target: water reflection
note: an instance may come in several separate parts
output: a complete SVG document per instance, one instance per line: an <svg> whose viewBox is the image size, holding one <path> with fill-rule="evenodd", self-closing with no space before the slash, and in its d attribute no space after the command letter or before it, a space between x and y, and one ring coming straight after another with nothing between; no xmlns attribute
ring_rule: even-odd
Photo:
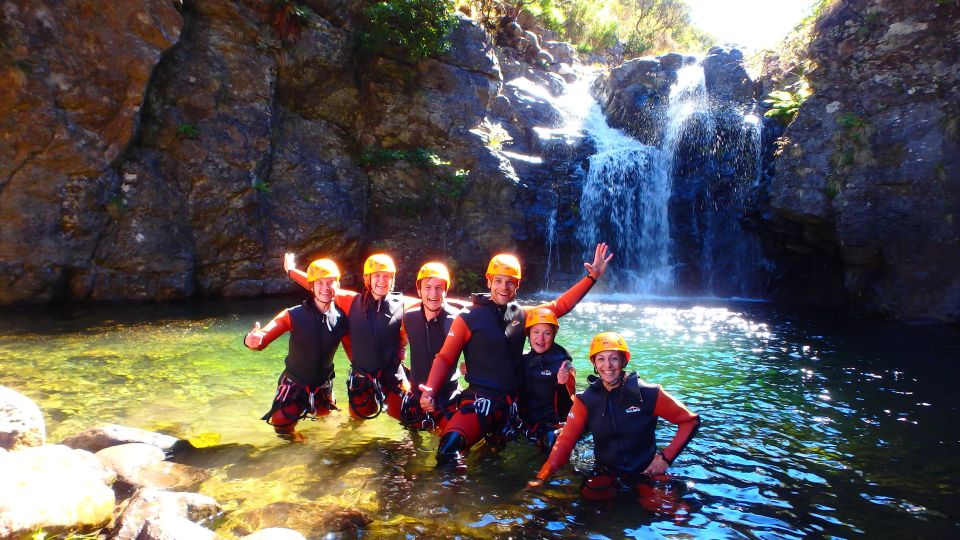
<svg viewBox="0 0 960 540"><path fill-rule="evenodd" d="M661 487L670 497L649 510L627 491L609 504L581 501L577 471L591 467L590 441L578 445L569 468L537 494L522 489L543 460L533 447L516 442L500 453L482 447L468 456L469 475L434 468L435 436L402 430L385 416L360 424L343 413L303 424L306 441L296 445L277 439L259 417L268 408L286 344L256 354L243 348L241 338L252 320L266 320L290 301L123 307L93 310L8 312L0 317L0 384L16 388L39 402L47 418L49 440L57 441L88 426L111 422L158 430L190 439L201 448L177 459L212 470L201 490L223 502L228 513L216 526L224 536L238 536L263 526L292 526L312 538L356 525L369 537L446 537L646 538L659 536L782 537L875 535L937 537L954 536L960 528L960 466L955 455L960 437L956 391L960 338L957 328L918 328L827 319L776 311L762 304L653 303L624 297L584 303L564 319L557 340L573 354L581 386L591 369L585 357L591 335L604 329L624 333L633 349L631 364L647 380L661 384L704 419L699 435L671 470L673 478ZM343 401L346 359L337 357L336 391ZM663 444L673 432L661 429Z"/></svg>

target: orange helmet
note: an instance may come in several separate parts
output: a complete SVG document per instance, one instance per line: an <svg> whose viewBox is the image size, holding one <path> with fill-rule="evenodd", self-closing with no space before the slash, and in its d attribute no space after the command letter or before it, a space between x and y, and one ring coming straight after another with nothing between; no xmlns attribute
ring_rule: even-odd
<svg viewBox="0 0 960 540"><path fill-rule="evenodd" d="M342 276L338 267L334 261L330 259L319 259L311 262L307 270L307 279L309 283L319 279L332 277L338 279Z"/></svg>
<svg viewBox="0 0 960 540"><path fill-rule="evenodd" d="M487 279L492 279L492 275L504 275L512 277L520 281L521 277L521 268L520 263L516 256L510 254L502 253L494 256L490 261L487 268L486 275Z"/></svg>
<svg viewBox="0 0 960 540"><path fill-rule="evenodd" d="M592 362L595 355L600 352L611 350L620 351L624 353L624 367L629 362L630 356L630 352L625 340L620 334L613 332L603 332L594 336L589 349L589 356Z"/></svg>
<svg viewBox="0 0 960 540"><path fill-rule="evenodd" d="M364 264L363 275L366 276L378 272L388 272L396 274L396 267L392 258L388 255L381 253L369 255Z"/></svg>
<svg viewBox="0 0 960 540"><path fill-rule="evenodd" d="M544 308L536 308L526 314L525 328L525 332L529 334L531 327L537 324L543 323L553 325L555 329L559 329L559 322L554 312L548 308L542 307Z"/></svg>
<svg viewBox="0 0 960 540"><path fill-rule="evenodd" d="M440 279L446 282L446 286L448 289L451 285L451 277L448 268L443 263L437 262L426 262L419 270L417 275L416 282L418 285L423 279L432 278Z"/></svg>

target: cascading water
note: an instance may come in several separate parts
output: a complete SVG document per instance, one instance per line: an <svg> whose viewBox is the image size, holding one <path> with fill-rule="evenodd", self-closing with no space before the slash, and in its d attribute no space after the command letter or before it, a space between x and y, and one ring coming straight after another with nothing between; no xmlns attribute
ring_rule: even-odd
<svg viewBox="0 0 960 540"><path fill-rule="evenodd" d="M590 110L585 127L597 146L597 152L589 159L590 167L583 188L580 205L581 224L576 236L586 251L599 240L610 241L617 256L617 270L612 270L610 282L617 290L647 295L675 294L674 262L671 246L669 206L677 147L692 126L699 126L698 131L708 132L710 128L709 107L702 68L694 65L680 69L676 83L672 86L663 129L660 148L643 144L619 130L610 128L596 101L590 98Z"/></svg>
<svg viewBox="0 0 960 540"><path fill-rule="evenodd" d="M760 179L760 121L751 111L744 112L742 103L711 95L702 63L689 62L676 70L669 92L656 108L651 144L646 144L620 130L612 128L590 90L594 77L586 73L568 87L565 95L551 101L568 122L560 129L539 129L546 140L561 134L571 138L588 136L595 150L586 160L579 205L573 212L577 223L576 237L583 259L589 259L596 242L608 241L617 257L604 280L608 290L648 296L685 296L761 297L769 272L764 264L758 239L739 223L751 190ZM568 248L555 234L557 216L555 209L547 223L547 287L551 285L549 275L567 269L559 261L571 261L560 253Z"/></svg>

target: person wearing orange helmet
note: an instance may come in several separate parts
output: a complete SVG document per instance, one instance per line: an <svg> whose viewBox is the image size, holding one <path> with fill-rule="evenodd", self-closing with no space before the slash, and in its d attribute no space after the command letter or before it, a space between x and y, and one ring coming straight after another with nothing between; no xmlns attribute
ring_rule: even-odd
<svg viewBox="0 0 960 540"><path fill-rule="evenodd" d="M347 319L333 302L339 286L340 272L335 262L329 259L318 259L309 264L306 276L313 297L300 305L283 310L261 329L258 321L244 339L244 345L252 350L261 351L282 334L290 332L288 352L270 411L263 417L281 437L296 440L303 438L296 430L299 420L309 415L315 417L324 416L337 409L332 384L334 373L333 359L336 349L347 332Z"/></svg>
<svg viewBox="0 0 960 540"><path fill-rule="evenodd" d="M341 289L337 290L334 302L346 315L349 331L342 341L351 365L351 372L348 378L349 411L352 417L359 419L372 419L384 411L399 420L403 395L408 384L406 369L403 365L406 349L407 337L401 325L405 299L398 293L391 292L395 283L396 265L389 255L375 252L365 260L363 268L364 289L362 293ZM307 275L296 268L294 254L286 253L284 259L284 268L290 277L303 286L308 287Z"/></svg>
<svg viewBox="0 0 960 540"><path fill-rule="evenodd" d="M523 386L520 396L520 408L526 437L538 446L543 453L549 453L556 439L557 433L572 404L572 398L576 391L575 373L569 353L554 341L560 325L555 313L547 308L537 308L527 313L525 327L531 350L523 355Z"/></svg>
<svg viewBox="0 0 960 540"><path fill-rule="evenodd" d="M664 474L696 433L700 424L699 416L692 412L658 385L649 384L639 378L635 372L626 374L624 370L630 359L630 351L623 337L615 332L603 332L595 336L590 344L589 356L596 374L588 379L589 385L584 391L576 395L564 426L547 460L530 486L536 488L567 463L574 446L584 431L589 430L593 435L595 466L581 487L581 494L588 499L600 500L614 498L618 481L636 488L639 494L644 494L647 488L646 479ZM656 446L656 428L659 417L679 426L670 443L661 450Z"/></svg>
<svg viewBox="0 0 960 540"><path fill-rule="evenodd" d="M515 255L499 254L490 259L486 274L489 294L472 294L472 304L455 319L440 351L437 355L421 397L421 405L428 413L436 409L435 390L449 379L456 366L456 360L462 352L465 360L468 388L461 394L458 409L443 430L437 453L437 463L459 463L470 448L484 438L497 446L518 435L521 421L518 414L517 399L522 383L522 353L526 336L524 332L526 314L533 307L522 307L515 301L521 278L521 266ZM596 246L593 263L584 263L589 274L554 301L537 307L547 308L559 317L570 311L583 297L602 274L613 255L607 255L608 245L601 243Z"/></svg>
<svg viewBox="0 0 960 540"><path fill-rule="evenodd" d="M409 340L410 352L409 356L411 381L411 389L404 397L400 421L407 427L420 430L442 429L453 413L460 391L458 382L459 373L455 373L437 389L435 396L436 410L431 413L424 411L420 404L421 385L425 385L434 361L460 309L447 301L446 295L452 283L450 272L444 264L439 262L428 262L421 267L417 274L416 287L420 301L405 311L403 317L403 325Z"/></svg>

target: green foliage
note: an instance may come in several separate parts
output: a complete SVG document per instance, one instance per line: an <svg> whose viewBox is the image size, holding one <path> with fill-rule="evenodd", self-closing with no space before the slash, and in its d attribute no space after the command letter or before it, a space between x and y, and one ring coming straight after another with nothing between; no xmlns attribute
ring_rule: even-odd
<svg viewBox="0 0 960 540"><path fill-rule="evenodd" d="M180 123L177 127L177 134L182 138L194 139L198 138L199 134L199 130L191 123Z"/></svg>
<svg viewBox="0 0 960 540"><path fill-rule="evenodd" d="M115 220L119 220L128 209L128 206L120 195L115 195L106 203L105 208L108 214Z"/></svg>
<svg viewBox="0 0 960 540"><path fill-rule="evenodd" d="M497 151L501 150L503 145L512 141L512 137L500 123L495 122L491 122L488 118L484 118L480 125L468 131L479 136L486 146L492 150Z"/></svg>
<svg viewBox="0 0 960 540"><path fill-rule="evenodd" d="M262 194L267 195L271 192L271 190L268 182L258 179L251 185L254 189Z"/></svg>
<svg viewBox="0 0 960 540"><path fill-rule="evenodd" d="M481 279L483 276L478 272L467 269L463 269L455 268L452 273L455 284L454 288L465 293L479 289L482 289L482 284Z"/></svg>
<svg viewBox="0 0 960 540"><path fill-rule="evenodd" d="M779 90L771 92L763 102L772 107L765 114L766 117L780 119L784 124L788 124L793 121L800 107L811 94L810 89L805 80L801 80L799 88L795 93L788 90Z"/></svg>
<svg viewBox="0 0 960 540"><path fill-rule="evenodd" d="M361 166L368 168L380 168L398 161L406 161L422 168L429 168L434 166L449 165L450 162L442 159L439 155L427 149L419 147L413 150L369 148L362 152L359 162Z"/></svg>
<svg viewBox="0 0 960 540"><path fill-rule="evenodd" d="M447 51L450 46L448 36L458 22L453 11L453 0L381 0L363 11L364 24L359 39L361 48L371 54L381 53L389 49L398 49L411 61L416 61L426 57L439 55Z"/></svg>
<svg viewBox="0 0 960 540"><path fill-rule="evenodd" d="M585 52L610 48L619 42L624 42L625 52L628 57L677 50L696 52L704 50L714 41L711 37L693 27L690 21L689 8L682 0L568 0L563 2L564 18L564 37L577 44L578 50Z"/></svg>
<svg viewBox="0 0 960 540"><path fill-rule="evenodd" d="M831 200L841 193L840 184L838 180L834 178L830 178L824 188L824 194L827 198Z"/></svg>
<svg viewBox="0 0 960 540"><path fill-rule="evenodd" d="M854 168L870 166L876 163L871 149L869 140L872 130L868 122L863 118L851 112L845 112L836 117L835 122L841 129L835 133L833 138L834 146L834 152L831 160L837 173L850 173Z"/></svg>
<svg viewBox="0 0 960 540"><path fill-rule="evenodd" d="M862 118L853 113L847 112L838 116L836 121L838 125L848 132L853 132L861 129L867 126L867 122Z"/></svg>

